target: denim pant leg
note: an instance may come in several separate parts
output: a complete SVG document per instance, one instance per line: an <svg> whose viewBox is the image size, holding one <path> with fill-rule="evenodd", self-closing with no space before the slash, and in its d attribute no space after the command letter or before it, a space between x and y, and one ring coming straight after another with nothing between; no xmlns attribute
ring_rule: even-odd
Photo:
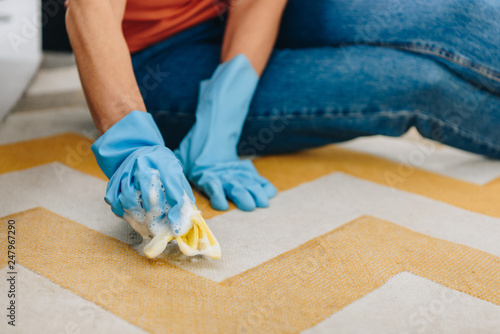
<svg viewBox="0 0 500 334"><path fill-rule="evenodd" d="M367 1L353 0L316 0L313 4L305 0L289 0L283 17L277 48L297 48L360 44L369 44L393 47L434 57L467 79L484 86L490 86L494 92L500 93L500 19L500 2L488 0L388 0Z"/></svg>
<svg viewBox="0 0 500 334"><path fill-rule="evenodd" d="M286 50L276 50L273 54L254 98L239 148L245 154L288 152L350 139L360 136L379 134L398 137L414 125L426 137L466 150L495 157L500 157L500 97L477 88L472 84L462 79L439 62L426 56L390 48L366 45L350 45L352 46Z"/></svg>
<svg viewBox="0 0 500 334"><path fill-rule="evenodd" d="M413 112L412 122L423 135L460 148L487 155L498 156L499 137L498 130L500 113L495 102L500 94L500 12L500 3L486 0L462 0L422 1L383 0L366 2L345 0L317 0L314 4L301 0L289 0L284 16L277 44L277 48L314 48L332 46L345 47L345 65L360 59L354 54L360 51L351 45L368 45L395 48L431 58L454 74L448 80L440 68L428 73L429 78L414 78L414 84L428 86L433 81L435 85L435 91L426 106L423 99L431 97L425 92L415 101L413 107L408 104L408 110ZM390 84L385 93L391 94ZM467 81L471 85L464 85L461 80ZM419 71L425 71L425 65Z"/></svg>
<svg viewBox="0 0 500 334"><path fill-rule="evenodd" d="M293 143L298 147L305 143L321 143L329 139L333 141L370 133L398 135L413 124L425 136L456 147L499 158L500 136L500 113L498 101L500 92L500 2L485 0L379 0L375 1L327 0L308 1L302 0L289 0L283 19L276 47L281 50L290 48L298 60L301 56L299 49L316 49L324 47L323 52L310 51L317 54L344 54L333 67L321 66L327 71L344 66L344 70L330 76L331 80L337 80L336 89L345 90L343 84L358 91L360 95L351 94L351 104L339 93L332 93L329 105L319 97L308 103L296 103L295 110L283 114L302 117L302 130L289 131L289 136L283 136L283 145ZM261 117L269 106L264 99L269 86L281 97L277 84L263 82L253 106L263 122L259 137L249 135L242 142L249 152L266 148L260 143L270 141L272 122ZM264 79L279 80L282 76L279 70L273 74L272 61ZM359 47L365 45L403 50L406 54ZM316 87L324 91L329 85L323 81L302 90ZM297 99L304 95L297 91L289 91L290 95ZM322 93L310 92L311 96L329 98ZM392 70L400 71L399 77L386 73ZM308 129L311 136L297 140ZM365 62L365 70L359 70L358 62ZM317 55L317 62L329 63ZM327 47L343 49L335 53ZM281 99L276 105L285 105L285 99ZM334 121L320 118L345 118ZM381 55L381 60L373 59L375 54ZM353 120L369 116L371 120ZM294 121L290 121L288 126L294 129ZM295 75L297 82L305 79ZM287 105L290 109L293 104L290 99ZM372 89L376 82L380 89ZM360 115L360 110L365 110L365 116ZM411 54L423 56L413 58ZM405 87L397 87L398 82Z"/></svg>
<svg viewBox="0 0 500 334"><path fill-rule="evenodd" d="M442 63L429 56L374 44L366 45L333 45L331 41L317 39L318 45L308 45L308 48L290 46L275 50L259 85L246 122L239 147L240 152L246 154L288 152L345 140L364 135L381 134L394 136L401 135L413 124L427 137L473 152L499 157L499 137L494 133L499 124L498 110L500 106L499 97L488 93L457 75ZM137 79L148 109L154 116L170 148L176 148L193 123L197 100L198 82L209 77L218 63L224 24L215 20L190 29L135 55L133 61ZM281 30L279 46L283 47L284 29ZM308 21L317 22L314 17L308 16ZM319 31L327 31L324 24ZM288 21L284 16L284 28ZM293 4L300 1L291 0ZM158 79L151 84L154 77Z"/></svg>
<svg viewBox="0 0 500 334"><path fill-rule="evenodd" d="M182 140L194 123L197 104L200 81L210 78L220 62L220 55L225 26L225 16L222 19L218 18L205 22L186 30L136 53L132 54L132 64L137 82L148 112L152 114L164 138L167 147L173 150L177 148Z"/></svg>

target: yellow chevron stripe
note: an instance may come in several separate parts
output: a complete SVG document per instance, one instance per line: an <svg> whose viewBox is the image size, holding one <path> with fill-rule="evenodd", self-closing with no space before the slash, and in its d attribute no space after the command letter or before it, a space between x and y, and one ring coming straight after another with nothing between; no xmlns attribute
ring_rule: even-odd
<svg viewBox="0 0 500 334"><path fill-rule="evenodd" d="M107 179L100 170L90 148L92 141L86 137L76 134L68 133L58 135L20 142L10 144L0 145L0 155L3 159L5 163L0 164L0 174L34 167L54 162L59 162L93 176L103 179Z"/></svg>
<svg viewBox="0 0 500 334"><path fill-rule="evenodd" d="M390 161L362 153L353 152L331 145L326 147L294 154L264 157L255 160L255 164L260 173L272 181L280 191L284 191L333 172L340 171L367 180L424 196L469 210L500 218L500 205L498 205L498 197L500 193L500 178L484 186L477 185L429 172L400 165ZM0 155L5 160L0 166L0 174L32 167L56 161L60 162L86 173L107 180L99 168L90 149L91 143L88 138L75 134L64 134L44 138L0 146ZM207 220L222 213L211 209L209 202L204 196L196 194L198 206ZM233 205L229 209L235 209Z"/></svg>
<svg viewBox="0 0 500 334"><path fill-rule="evenodd" d="M42 208L38 208L1 218L0 236L5 241L7 220L16 219L18 259L23 265L103 307L136 325L154 333L185 332L188 325L190 332L297 332L311 327L336 311L380 286L391 277L403 271L407 271L500 306L500 258L479 250L417 233L392 223L369 217L360 218L244 273L217 284L165 262L147 260L120 242ZM0 265L4 266L7 260L3 256Z"/></svg>

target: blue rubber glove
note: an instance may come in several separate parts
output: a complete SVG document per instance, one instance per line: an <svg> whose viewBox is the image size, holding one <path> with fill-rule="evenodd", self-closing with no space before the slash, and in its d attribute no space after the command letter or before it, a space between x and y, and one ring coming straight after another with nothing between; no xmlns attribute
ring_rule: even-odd
<svg viewBox="0 0 500 334"><path fill-rule="evenodd" d="M200 82L200 91L195 124L183 140L175 153L182 164L187 177L195 186L209 197L213 208L219 210L228 210L228 202L226 197L233 201L240 210L250 211L258 207L268 207L270 198L276 195L277 190L270 182L258 174L251 161L238 159L237 146L253 95L259 80L258 76L246 56L240 54L231 60L219 65L211 79Z"/></svg>
<svg viewBox="0 0 500 334"><path fill-rule="evenodd" d="M200 213L194 204L195 200L190 186L183 172L182 167L172 151L165 147L164 141L151 115L145 112L133 111L114 125L92 145L92 149L102 170L109 179L105 201L111 206L113 213L124 219L143 237L144 253L147 257L152 258L157 256L164 251L169 241L176 237L182 243L182 236L187 235L189 231L193 229L193 221L203 229L200 233L196 226L196 234L207 233L208 227L204 223ZM201 245L203 250L191 242L193 249L185 248L192 255L203 254L213 257L220 257L220 245L205 241L206 245Z"/></svg>

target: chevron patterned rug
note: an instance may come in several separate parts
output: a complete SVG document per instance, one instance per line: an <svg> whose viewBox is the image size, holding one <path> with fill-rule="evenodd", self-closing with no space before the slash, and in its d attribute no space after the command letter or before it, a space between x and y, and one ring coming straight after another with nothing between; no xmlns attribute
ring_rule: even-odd
<svg viewBox="0 0 500 334"><path fill-rule="evenodd" d="M424 140L413 134L399 139L378 137L366 138L289 155L263 157L254 159L257 170L277 186L279 193L268 208L249 213L238 211L232 206L228 212L213 211L204 197L197 195L197 203L222 246L222 260L187 259L172 255L153 261L143 257L130 247L139 238L127 224L114 216L104 201L106 181L89 149L93 139L91 121L84 106L73 106L40 111L19 110L10 115L0 128L0 183L1 297L2 312L0 333L498 333L500 329L500 163ZM8 262L9 225L15 225L15 267ZM15 301L15 327L8 325L10 301ZM15 298L7 297L12 282L9 276L14 276Z"/></svg>

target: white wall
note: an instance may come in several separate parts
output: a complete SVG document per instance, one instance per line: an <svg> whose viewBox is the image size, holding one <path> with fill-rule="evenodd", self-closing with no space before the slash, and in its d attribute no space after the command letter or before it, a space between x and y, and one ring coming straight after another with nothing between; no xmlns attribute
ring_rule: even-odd
<svg viewBox="0 0 500 334"><path fill-rule="evenodd" d="M0 119L3 119L6 114L15 104L22 94L27 85L38 68L42 56L41 47L41 0L0 0Z"/></svg>

